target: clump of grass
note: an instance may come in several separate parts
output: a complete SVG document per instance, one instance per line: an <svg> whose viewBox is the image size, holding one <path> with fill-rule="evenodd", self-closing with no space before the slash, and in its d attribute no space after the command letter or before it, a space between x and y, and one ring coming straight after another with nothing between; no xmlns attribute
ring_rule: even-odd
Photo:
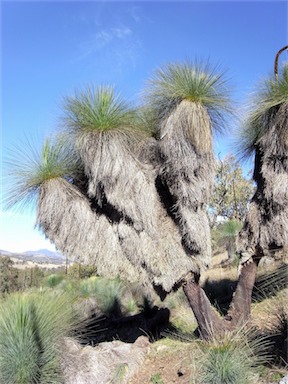
<svg viewBox="0 0 288 384"><path fill-rule="evenodd" d="M22 384L35 383L44 384L53 383L55 384L63 382L60 364L60 347L61 339L69 334L76 325L76 317L68 298L67 295L48 294L44 293L22 294L11 295L6 299L1 301L0 322L0 382L8 384Z"/></svg>
<svg viewBox="0 0 288 384"><path fill-rule="evenodd" d="M20 212L25 209L35 206L41 187L52 179L62 178L68 180L73 180L77 178L82 171L82 166L79 161L71 144L61 135L46 139L40 149L33 141L28 139L10 149L10 153L6 161L8 170L6 175L8 188L4 200L4 205L6 209L13 209Z"/></svg>
<svg viewBox="0 0 288 384"><path fill-rule="evenodd" d="M46 285L50 288L54 288L59 285L59 284L63 282L64 278L64 276L59 274L52 274L48 276L47 275L46 281Z"/></svg>
<svg viewBox="0 0 288 384"><path fill-rule="evenodd" d="M255 377L257 367L265 362L269 359L267 355L267 343L264 338L256 339L251 337L252 335L246 330L242 329L235 332L228 333L220 338L216 337L209 341L201 341L199 348L201 352L198 363L198 368L199 383L205 384L209 383L218 384L252 384Z"/></svg>
<svg viewBox="0 0 288 384"><path fill-rule="evenodd" d="M97 299L97 303L101 311L106 314L110 314L114 312L119 310L120 304L120 299L124 291L125 287L123 283L118 279L109 280L107 279L99 279L97 282L96 290L95 294Z"/></svg>
<svg viewBox="0 0 288 384"><path fill-rule="evenodd" d="M96 87L89 85L84 91L78 92L72 97L68 97L64 99L63 107L65 114L64 121L68 129L72 132L86 131L87 132L102 132L119 129L119 126L127 129L131 127L134 115L134 113L130 107L115 90L112 86L104 86Z"/></svg>
<svg viewBox="0 0 288 384"><path fill-rule="evenodd" d="M139 308L139 304L138 304L136 299L130 296L131 297L126 298L123 303L125 312L126 312L131 315L136 314L138 312Z"/></svg>
<svg viewBox="0 0 288 384"><path fill-rule="evenodd" d="M269 124L274 118L280 107L282 105L288 101L288 66L286 62L279 78L277 80L274 75L268 77L260 82L249 103L249 111L246 123L239 132L237 137L238 147L238 152L243 155L243 158L248 157L253 153L257 144L261 138L273 124ZM282 128L280 130L280 136L285 140L286 127L284 123Z"/></svg>
<svg viewBox="0 0 288 384"><path fill-rule="evenodd" d="M102 278L95 276L76 282L71 282L66 286L65 290L72 293L76 297L83 299L95 299L97 303L97 308L104 314L109 315L120 310L120 301L124 293L126 287L124 283L118 279L110 279Z"/></svg>
<svg viewBox="0 0 288 384"><path fill-rule="evenodd" d="M287 264L281 264L274 270L260 274L257 278L255 284L252 297L253 301L259 301L267 299L265 298L276 296L278 292L279 292L287 287L288 277L288 268Z"/></svg>

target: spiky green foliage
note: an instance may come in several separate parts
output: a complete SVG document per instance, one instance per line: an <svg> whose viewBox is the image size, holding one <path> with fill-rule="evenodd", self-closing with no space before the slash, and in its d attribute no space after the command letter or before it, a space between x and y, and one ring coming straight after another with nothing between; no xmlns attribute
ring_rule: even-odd
<svg viewBox="0 0 288 384"><path fill-rule="evenodd" d="M254 382L253 373L255 373L255 367L267 361L266 348L267 350L267 343L264 339L252 340L251 335L248 331L243 328L235 332L229 333L220 338L215 337L208 342L201 342L200 347L201 352L199 374L199 383L208 384L206 383L221 384L251 384Z"/></svg>
<svg viewBox="0 0 288 384"><path fill-rule="evenodd" d="M135 111L123 100L119 93L118 94L112 86L101 86L97 87L89 86L82 91L76 92L74 96L67 97L64 99L63 110L65 114L63 117L64 124L71 134L72 133L78 135L82 133L102 133L110 131L130 131L134 129L134 124L136 117Z"/></svg>
<svg viewBox="0 0 288 384"><path fill-rule="evenodd" d="M95 296L97 300L97 303L102 312L107 314L114 310L114 307L120 305L120 299L125 287L123 283L118 279L108 280L110 279L98 279L97 282Z"/></svg>
<svg viewBox="0 0 288 384"><path fill-rule="evenodd" d="M222 130L225 113L232 111L229 99L229 93L226 85L227 83L223 73L218 72L218 68L213 68L208 65L201 62L192 63L190 62L170 64L158 69L148 83L147 96L148 103L154 109L156 114L160 120L166 117L170 114L181 101L186 100L206 107L212 121L215 130Z"/></svg>
<svg viewBox="0 0 288 384"><path fill-rule="evenodd" d="M22 145L11 150L11 154L7 160L8 169L7 174L10 186L7 192L7 197L5 201L6 208L14 208L20 210L35 203L39 194L40 187L46 182L52 179L59 178L63 178L70 181L77 177L81 171L81 165L71 145L61 136L51 139L46 139L40 151L29 139Z"/></svg>
<svg viewBox="0 0 288 384"><path fill-rule="evenodd" d="M218 229L220 232L221 237L225 239L230 238L235 238L238 233L242 227L242 223L237 220L235 220L231 219L219 225Z"/></svg>
<svg viewBox="0 0 288 384"><path fill-rule="evenodd" d="M76 323L74 314L71 304L66 295L59 295L43 293L44 294L32 294L12 295L0 303L1 307L0 316L0 382L7 384L23 384L32 383L43 384L45 383L54 384L63 382L60 365L60 347L62 338L68 335L74 327Z"/></svg>
<svg viewBox="0 0 288 384"><path fill-rule="evenodd" d="M240 144L238 152L244 156L250 156L253 152L259 140L267 131L267 129L271 128L271 122L274 118L281 105L288 102L288 65L284 64L283 70L278 79L276 79L274 75L269 77L264 80L257 86L257 90L253 95L249 105L250 106L247 120L239 132L238 140ZM280 136L286 134L287 135L286 125L279 125L279 130L284 132L279 132Z"/></svg>

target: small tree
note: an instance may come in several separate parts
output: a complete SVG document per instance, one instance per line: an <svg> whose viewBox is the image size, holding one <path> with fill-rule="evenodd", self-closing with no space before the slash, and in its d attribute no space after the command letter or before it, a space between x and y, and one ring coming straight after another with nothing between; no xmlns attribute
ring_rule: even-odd
<svg viewBox="0 0 288 384"><path fill-rule="evenodd" d="M217 232L216 236L217 238L217 244L221 246L225 245L226 250L228 255L228 262L232 262L233 261L236 254L236 242L237 236L239 232L242 227L242 223L236 220L231 219L231 220L226 221L221 223L214 229L214 233Z"/></svg>
<svg viewBox="0 0 288 384"><path fill-rule="evenodd" d="M254 189L253 180L245 177L242 169L239 163L236 159L234 155L230 154L225 156L223 160L219 159L217 163L216 173L214 187L210 202L209 210L210 225L212 229L217 223L217 219L243 221L248 210L248 204L253 195Z"/></svg>
<svg viewBox="0 0 288 384"><path fill-rule="evenodd" d="M4 294L9 293L18 289L18 273L17 269L13 267L13 262L10 258L5 256L6 257L0 257L0 293Z"/></svg>

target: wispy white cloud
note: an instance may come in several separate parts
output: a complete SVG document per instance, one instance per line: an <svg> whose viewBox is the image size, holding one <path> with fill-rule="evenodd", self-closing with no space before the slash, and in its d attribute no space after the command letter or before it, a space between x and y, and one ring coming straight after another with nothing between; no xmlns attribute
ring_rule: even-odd
<svg viewBox="0 0 288 384"><path fill-rule="evenodd" d="M90 63L97 62L97 63L106 61L108 67L113 64L113 71L119 71L126 66L135 67L143 50L141 43L131 28L125 25L120 26L100 29L84 41L79 44L79 54L75 61L90 61Z"/></svg>
<svg viewBox="0 0 288 384"><path fill-rule="evenodd" d="M97 33L96 32L95 38L96 36L96 44L98 44L98 47L102 47L118 39L122 40L132 35L132 30L129 28L125 26L122 27L106 29L103 29Z"/></svg>
<svg viewBox="0 0 288 384"><path fill-rule="evenodd" d="M123 28L112 28L111 31L112 35L116 37L116 38L123 39L133 34L130 28L126 27L121 27Z"/></svg>
<svg viewBox="0 0 288 384"><path fill-rule="evenodd" d="M139 14L140 7L137 6L133 6L129 8L128 11L129 14L136 23L140 22L141 20L141 18Z"/></svg>

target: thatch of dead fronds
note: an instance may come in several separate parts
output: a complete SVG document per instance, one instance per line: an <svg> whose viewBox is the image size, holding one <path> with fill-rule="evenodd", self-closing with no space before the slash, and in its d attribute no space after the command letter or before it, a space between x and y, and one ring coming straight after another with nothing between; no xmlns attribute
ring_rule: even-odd
<svg viewBox="0 0 288 384"><path fill-rule="evenodd" d="M163 124L162 135L159 145L163 160L159 173L163 184L167 187L173 199L173 213L180 227L183 239L189 254L200 256L204 264L208 262L211 252L209 239L210 237L210 231L206 211L211 191L214 175L214 159L212 146L211 129L211 122L206 110L203 106L193 103L187 100L183 100Z"/></svg>
<svg viewBox="0 0 288 384"><path fill-rule="evenodd" d="M158 129L159 147L162 159L159 175L164 193L170 195L170 213L179 227L186 253L196 257L202 265L208 264L211 254L210 231L206 211L212 187L214 176L214 158L212 144L212 134L223 127L225 114L231 110L225 80L222 74L218 74L206 66L199 64L184 63L184 64L167 65L164 69L159 69L149 83L150 88L147 92L147 100L158 119Z"/></svg>
<svg viewBox="0 0 288 384"><path fill-rule="evenodd" d="M114 277L126 277L131 281L136 281L140 278L141 272L141 268L135 269L124 256L120 245L116 230L104 215L99 216L92 211L89 200L75 187L62 178L55 178L43 184L40 189L38 199L37 220L36 224L55 245L64 254L79 262L86 264L93 264L97 265L97 273ZM142 280L147 281L146 274L144 270Z"/></svg>
<svg viewBox="0 0 288 384"><path fill-rule="evenodd" d="M264 87L255 99L254 108L250 115L250 123L243 129L242 134L244 138L244 153L255 152L255 160L254 179L257 185L257 189L253 198L242 230L239 237L239 252L243 253L247 247L258 248L260 254L264 254L269 250L274 251L288 247L288 66L284 66L283 76L277 80L272 79L264 83Z"/></svg>
<svg viewBox="0 0 288 384"><path fill-rule="evenodd" d="M145 270L154 285L160 286L166 291L170 291L175 283L190 270L198 271L198 267L193 258L187 256L181 244L181 239L176 226L165 210L160 199L155 186L155 171L151 162L139 162L139 151L145 147L143 143L143 132L133 119L127 121L124 108L117 127L113 118L111 128L105 126L105 130L101 130L95 121L95 128L90 125L91 120L89 115L98 116L103 103L93 100L89 105L89 111L87 125L85 121L86 115L81 113L81 122L76 115L70 126L70 120L74 113L78 114L78 110L74 112L74 103L79 109L82 101L85 112L87 106L86 99L82 93L80 98L76 95L75 99L70 98L66 108L68 119L64 118L67 129L76 132L76 145L83 163L88 181L88 196L93 202L95 211L100 215L109 219L119 240L123 252L126 258L137 268ZM106 119L104 114L110 111L108 107L101 111L101 117L105 122L109 121L110 115ZM102 91L93 97L102 98ZM157 153L157 144L153 142L155 153ZM150 136L146 134L147 140L154 140ZM136 124L136 128L133 132L133 124ZM87 96L91 99L91 93Z"/></svg>

